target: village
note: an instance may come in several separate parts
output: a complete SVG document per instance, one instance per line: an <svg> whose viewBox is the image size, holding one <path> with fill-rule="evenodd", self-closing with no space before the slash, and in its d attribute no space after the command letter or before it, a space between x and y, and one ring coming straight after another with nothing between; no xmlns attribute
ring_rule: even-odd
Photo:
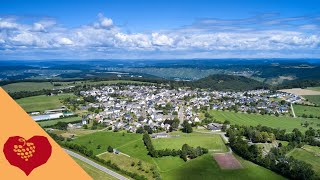
<svg viewBox="0 0 320 180"><path fill-rule="evenodd" d="M89 112L81 115L82 119L81 123L73 124L69 124L69 128L80 128L94 122L110 128L115 131L121 130L125 130L129 132L137 132L138 129L147 126L154 132L172 131L174 129L180 128L183 121L187 121L189 124L196 125L200 124L204 127L210 130L220 130L223 125L211 122L206 124L201 123L202 118L201 113L207 110L233 111L247 113L256 113L274 115L278 116L283 115L287 116L291 114L290 103L301 103L305 100L299 96L293 94L282 92L266 90L254 90L242 92L232 92L212 91L184 89L169 89L165 87L153 86L145 86L127 85L125 86L103 86L84 91L80 91L80 96L73 100L68 100L78 107L76 108ZM43 115L38 112L31 112L33 119L37 121L53 119L75 115L71 112L65 113L68 109L64 106L58 109L50 110L45 111ZM77 104L76 101L85 101L85 104ZM174 120L179 121L179 123L173 124Z"/></svg>

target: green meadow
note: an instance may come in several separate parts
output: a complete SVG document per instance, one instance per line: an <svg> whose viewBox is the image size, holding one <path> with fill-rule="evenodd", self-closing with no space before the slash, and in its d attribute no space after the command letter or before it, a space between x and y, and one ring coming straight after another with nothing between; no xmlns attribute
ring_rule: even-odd
<svg viewBox="0 0 320 180"><path fill-rule="evenodd" d="M177 167L173 170L161 173L163 179L170 180L183 180L206 179L217 179L221 180L230 179L255 180L258 179L267 180L271 179L273 180L282 179L286 179L281 176L269 170L250 162L243 159L239 157L237 157L243 167L242 169L230 170L222 170L217 163L213 158L212 154L207 154L190 161L189 161L180 166Z"/></svg>
<svg viewBox="0 0 320 180"><path fill-rule="evenodd" d="M66 98L75 96L72 94L62 94L58 95L50 96L43 95L28 97L20 99L17 99L16 102L27 112L41 111L42 112L46 110L51 109L59 108L63 105L61 101Z"/></svg>
<svg viewBox="0 0 320 180"><path fill-rule="evenodd" d="M207 134L195 133L187 134L179 132L175 132L170 134L175 135L178 137L166 138L161 138L153 139L152 141L155 148L156 149L167 149L165 148L172 149L181 149L181 148L183 144L187 144L193 147L197 147L198 146L203 147L216 152L226 152L227 150L226 146L225 145L221 139L220 135L211 134Z"/></svg>
<svg viewBox="0 0 320 180"><path fill-rule="evenodd" d="M149 168L153 166L157 168L163 179L169 180L172 179L234 179L235 176L238 179L283 179L282 177L271 171L255 164L237 157L240 161L244 168L236 170L221 170L220 168L213 158L213 152L211 151L207 154L192 160L185 162L179 157L170 157L154 158L150 157L143 143L141 134L135 134L119 132L112 132L102 131L76 138L73 142L78 144L85 145L88 149L92 149L94 153L100 157L113 162L124 168L133 172L141 171L131 166L131 162L134 161L141 160L144 168L144 173ZM153 139L154 144L158 148L164 148L166 145L169 148L177 148L181 146L185 143L189 143L193 146L202 146L217 149L219 148L225 151L227 147L220 147L224 145L222 139L216 135L192 133L190 134L183 134L179 132L172 133L174 134L181 134L181 139L177 138ZM122 155L114 155L109 153L105 153L108 145L131 157L129 157ZM98 145L102 145L100 149L97 148Z"/></svg>
<svg viewBox="0 0 320 180"><path fill-rule="evenodd" d="M302 131L304 132L305 131L310 127L314 127L316 129L320 128L315 125L319 123L319 120L314 118L315 119L310 119L286 117L282 116L278 117L270 115L251 114L243 113L238 113L226 111L221 111L211 110L210 113L215 119L221 122L225 122L223 121L228 120L233 124L236 124L250 126L256 126L260 124L261 125L268 126L274 128L287 129L287 131L291 131L295 128L297 128ZM306 121L310 123L309 127L304 127L300 124L306 122Z"/></svg>
<svg viewBox="0 0 320 180"><path fill-rule="evenodd" d="M293 105L294 110L296 115L298 116L302 116L304 114L308 115L319 116L320 118L320 107L309 106L301 105L295 105L297 104Z"/></svg>
<svg viewBox="0 0 320 180"><path fill-rule="evenodd" d="M49 82L17 82L19 83L14 83L6 85L5 84L2 88L8 92L12 92L29 91L37 91L45 89L52 89L55 87Z"/></svg>
<svg viewBox="0 0 320 180"><path fill-rule="evenodd" d="M315 172L319 175L320 175L320 148L318 147L306 145L301 148L296 148L292 151L287 154L287 156L293 156L294 158L299 160L304 161L307 163L311 164Z"/></svg>
<svg viewBox="0 0 320 180"><path fill-rule="evenodd" d="M309 90L320 91L320 87L308 87L307 89Z"/></svg>
<svg viewBox="0 0 320 180"><path fill-rule="evenodd" d="M306 95L302 97L306 98L309 102L319 105L320 105L320 95Z"/></svg>

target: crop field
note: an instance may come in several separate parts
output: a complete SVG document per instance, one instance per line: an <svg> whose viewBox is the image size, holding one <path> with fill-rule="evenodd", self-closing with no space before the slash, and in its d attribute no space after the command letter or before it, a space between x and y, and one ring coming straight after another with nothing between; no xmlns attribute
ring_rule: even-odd
<svg viewBox="0 0 320 180"><path fill-rule="evenodd" d="M278 91L280 91L294 94L299 95L320 95L320 91L313 90L307 89L295 88L291 88L293 89L283 89Z"/></svg>
<svg viewBox="0 0 320 180"><path fill-rule="evenodd" d="M221 169L238 169L242 168L242 166L239 161L235 158L233 154L229 153L218 153L213 156L216 161L219 165Z"/></svg>
<svg viewBox="0 0 320 180"><path fill-rule="evenodd" d="M301 148L296 148L292 151L287 154L287 156L292 156L296 159L303 161L304 161L307 163L311 164L315 172L319 175L320 175L320 148L318 147L310 146L306 145Z"/></svg>
<svg viewBox="0 0 320 180"><path fill-rule="evenodd" d="M307 96L302 96L307 99L308 99L308 101L315 104L320 105L320 95L305 95Z"/></svg>
<svg viewBox="0 0 320 180"><path fill-rule="evenodd" d="M298 116L302 116L303 114L316 116L320 116L320 107L307 106L301 105L293 105L295 113Z"/></svg>
<svg viewBox="0 0 320 180"><path fill-rule="evenodd" d="M235 176L244 179L283 179L282 177L271 171L237 157L244 169L230 170L221 170L219 166L213 158L212 156L212 152L192 160L185 162L179 157L171 157L153 158L149 156L142 140L142 135L136 134L124 133L124 137L122 132L109 132L103 131L91 134L90 134L76 138L73 142L79 144L84 145L93 150L95 155L100 154L99 156L107 160L109 159L113 162L120 162L128 158L122 157L118 160L114 158L120 156L108 157L112 154L105 153L108 145L109 145L123 153L129 155L132 159L126 161L128 161L140 159L145 166L154 165L159 171L163 179L216 179L234 179ZM186 136L190 135L190 137L198 137L193 139L202 143L207 141L201 141L202 136L197 136L197 133L192 133L190 134L186 134ZM223 143L221 139L215 137L217 141L220 140L222 145ZM98 144L102 145L100 149L97 149ZM131 169L131 165L127 167L128 163L124 166ZM174 139L172 138L168 138L167 141ZM178 147L179 145L173 145Z"/></svg>
<svg viewBox="0 0 320 180"><path fill-rule="evenodd" d="M310 127L317 129L320 128L315 125L320 123L318 119L309 119L285 117L279 117L267 115L254 114L238 113L226 111L221 111L211 110L210 113L216 120L223 122L228 119L232 124L237 124L241 125L252 126L263 125L275 128L286 129L288 130L286 131L291 131L295 128L297 128L304 132L305 131ZM301 126L301 123L306 122L306 121L310 123L309 127L305 127Z"/></svg>
<svg viewBox="0 0 320 180"><path fill-rule="evenodd" d="M197 147L198 146L203 147L216 152L226 152L227 148L226 147L221 139L220 135L209 134L193 133L189 134L179 133L170 133L173 135L177 135L177 137L166 138L162 138L152 139L153 144L156 150L157 149L167 149L165 148L172 149L181 149L181 148L183 144L187 144L193 147Z"/></svg>
<svg viewBox="0 0 320 180"><path fill-rule="evenodd" d="M51 120L43 121L37 121L38 124L43 127L44 126L49 126L57 124L59 122L65 122L69 123L81 120L81 117L69 117L67 118L63 118Z"/></svg>
<svg viewBox="0 0 320 180"><path fill-rule="evenodd" d="M117 179L112 176L92 166L76 158L73 158L76 163L90 176L95 180L115 180Z"/></svg>
<svg viewBox="0 0 320 180"><path fill-rule="evenodd" d="M61 103L61 99L66 99L64 98L75 96L72 94L60 94L62 95L48 96L44 95L28 97L16 100L17 103L27 112L41 111L42 112L46 110L51 109L60 108L63 104Z"/></svg>

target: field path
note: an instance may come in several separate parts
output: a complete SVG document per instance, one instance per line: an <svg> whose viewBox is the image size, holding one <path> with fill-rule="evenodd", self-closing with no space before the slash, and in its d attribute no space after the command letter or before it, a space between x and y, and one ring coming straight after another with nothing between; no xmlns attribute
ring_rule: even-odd
<svg viewBox="0 0 320 180"><path fill-rule="evenodd" d="M296 118L296 117L292 103L290 103L292 114L293 112L293 117Z"/></svg>
<svg viewBox="0 0 320 180"><path fill-rule="evenodd" d="M110 175L120 180L127 180L129 179L111 170L106 168L107 167L102 166L87 158L83 156L66 149L63 150L68 153L71 156L81 160L81 161L85 162L90 165Z"/></svg>

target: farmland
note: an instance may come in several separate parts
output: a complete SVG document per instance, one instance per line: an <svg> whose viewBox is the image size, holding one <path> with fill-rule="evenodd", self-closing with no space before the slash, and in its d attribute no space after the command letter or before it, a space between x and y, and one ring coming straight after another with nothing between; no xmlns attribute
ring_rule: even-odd
<svg viewBox="0 0 320 180"><path fill-rule="evenodd" d="M85 145L88 149L92 149L95 155L102 154L98 156L107 160L109 159L120 166L127 167L126 169L133 171L142 171L135 169L130 169L136 167L131 167L131 161L136 161L139 159L145 167L150 167L155 166L160 173L163 179L213 179L211 178L220 179L234 179L234 177L239 177L243 179L264 179L268 178L277 179L283 179L282 177L276 174L271 171L240 158L239 159L244 168L236 170L221 170L218 165L213 159L212 152L192 160L185 162L179 157L171 157L153 158L147 155L147 151L142 141L142 135L138 134L131 134L119 132L109 132L103 131L83 136L76 138L73 142L78 144ZM208 134L207 135L195 133L189 134L181 134L181 140L176 140L180 138L168 138L163 142L154 142L156 147L162 148L166 145L173 148L178 148L186 139L185 143L189 143L193 145L201 145L213 148L220 148L224 146L220 137ZM121 152L130 156L130 158L123 155L114 155L109 153L105 153L107 145L110 145ZM102 145L100 149L97 149L98 144ZM192 140L187 140L188 136ZM212 139L214 143L208 141ZM126 162L130 160L130 165ZM125 165L122 164L126 161ZM221 148L225 150L225 147Z"/></svg>
<svg viewBox="0 0 320 180"><path fill-rule="evenodd" d="M44 89L51 89L55 87L49 82L20 82L18 83L14 83L3 86L4 90L6 90L7 92L11 92L28 91L36 91Z"/></svg>
<svg viewBox="0 0 320 180"><path fill-rule="evenodd" d="M307 163L311 164L315 172L319 175L320 175L320 151L319 147L309 146L310 145L306 145L301 148L296 148L292 151L287 154L287 156L292 156L296 159L303 161L304 161Z"/></svg>
<svg viewBox="0 0 320 180"><path fill-rule="evenodd" d="M221 170L217 162L213 160L212 154L206 154L196 159L186 163L181 166L175 168L174 170L162 173L162 178L168 180L202 179L285 179L278 175L273 172L248 161L244 160L239 157L237 157L244 168L235 170Z"/></svg>
<svg viewBox="0 0 320 180"><path fill-rule="evenodd" d="M307 89L316 91L320 91L320 87L308 87Z"/></svg>
<svg viewBox="0 0 320 180"><path fill-rule="evenodd" d="M294 105L293 108L294 106L294 110L297 116L302 116L303 114L307 115L320 116L320 107L307 106L301 105Z"/></svg>
<svg viewBox="0 0 320 180"><path fill-rule="evenodd" d="M88 175L92 177L93 179L98 180L113 180L117 179L112 176L86 163L76 158L73 158L76 163L84 170L86 171Z"/></svg>
<svg viewBox="0 0 320 180"><path fill-rule="evenodd" d="M42 112L49 109L60 108L63 104L61 103L61 99L74 96L73 94L60 94L62 95L48 96L44 95L28 97L16 100L17 103L27 112L40 111Z"/></svg>
<svg viewBox="0 0 320 180"><path fill-rule="evenodd" d="M153 164L145 162L143 162L140 160L136 158L125 156L127 155L119 154L115 154L107 152L98 156L101 158L107 160L112 160L110 161L118 165L121 169L125 169L131 172L132 172L146 176L148 179L152 179L152 173L150 169L155 168L155 167ZM139 164L139 160L141 164L140 166Z"/></svg>
<svg viewBox="0 0 320 180"><path fill-rule="evenodd" d="M233 124L236 124L250 126L256 126L260 124L261 125L268 126L274 128L287 129L287 131L291 131L295 128L297 128L301 130L302 131L306 131L308 128L300 126L302 122L309 122L310 126L308 127L313 127L317 129L319 128L315 125L320 122L319 121L318 119L308 119L298 118L284 117L280 117L265 115L254 114L238 113L233 112L221 111L211 110L210 113L215 119L221 122L225 122L223 121L228 120Z"/></svg>
<svg viewBox="0 0 320 180"><path fill-rule="evenodd" d="M293 88L291 89L283 89L278 91L280 91L294 94L299 95L320 95L320 92L315 90L305 89L297 88Z"/></svg>
<svg viewBox="0 0 320 180"><path fill-rule="evenodd" d="M308 99L308 101L315 104L320 105L320 95L305 95L307 96L302 96L307 99Z"/></svg>
<svg viewBox="0 0 320 180"><path fill-rule="evenodd" d="M181 148L183 144L187 144L193 147L195 147L200 146L216 152L223 152L227 151L226 147L221 139L220 135L206 134L194 133L190 134L178 133L171 133L177 135L178 135L178 137L168 138L162 138L154 139L152 140L154 145L156 149L163 149L167 148L172 149L181 149Z"/></svg>

